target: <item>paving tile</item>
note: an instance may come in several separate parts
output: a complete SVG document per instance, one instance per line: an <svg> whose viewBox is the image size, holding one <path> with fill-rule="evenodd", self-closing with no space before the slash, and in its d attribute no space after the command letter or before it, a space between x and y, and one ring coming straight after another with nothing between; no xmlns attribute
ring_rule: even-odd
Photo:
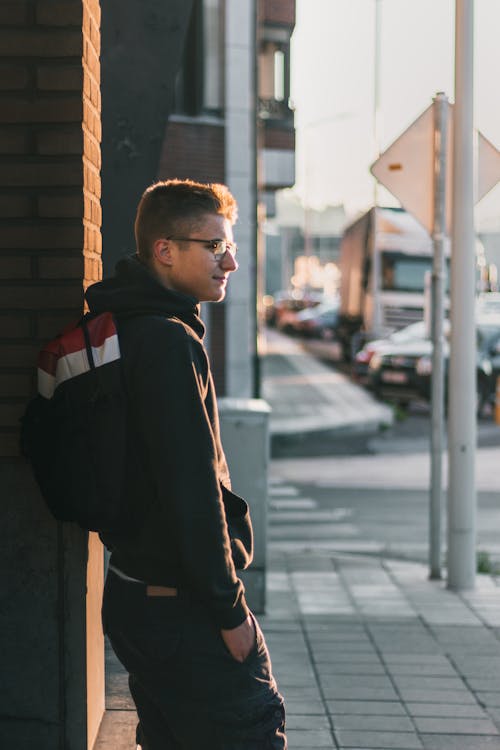
<svg viewBox="0 0 500 750"><path fill-rule="evenodd" d="M376 653L376 649L372 643L368 641L352 642L321 642L320 644L312 646L314 653L329 654L335 655L341 653Z"/></svg>
<svg viewBox="0 0 500 750"><path fill-rule="evenodd" d="M292 730L287 731L287 735L289 746L289 750L296 750L299 748L308 748L309 750L319 748L334 748L335 746L331 732L326 730Z"/></svg>
<svg viewBox="0 0 500 750"><path fill-rule="evenodd" d="M406 716L406 712L403 704L398 702L385 701L339 700L326 700L327 710L335 716L345 714L356 715L354 714L369 715L400 716Z"/></svg>
<svg viewBox="0 0 500 750"><path fill-rule="evenodd" d="M94 750L121 750L127 748L132 748L135 744L135 733L137 722L137 715L135 711L130 711L118 710L116 711L106 711L103 718L96 741L94 745Z"/></svg>
<svg viewBox="0 0 500 750"><path fill-rule="evenodd" d="M335 733L338 742L341 747L353 747L370 749L386 748L388 749L393 748L399 750L421 750L423 746L416 733L382 732L343 731L341 730Z"/></svg>
<svg viewBox="0 0 500 750"><path fill-rule="evenodd" d="M450 734L495 735L499 733L492 721L488 719L458 718L445 718L413 717L418 731L422 733L431 733Z"/></svg>
<svg viewBox="0 0 500 750"><path fill-rule="evenodd" d="M321 682L324 688L337 687L356 687L361 686L365 688L386 689L392 689L392 683L386 676L370 675L361 677L358 675L321 675Z"/></svg>
<svg viewBox="0 0 500 750"><path fill-rule="evenodd" d="M315 662L330 662L345 661L355 663L363 663L367 662L374 663L381 663L376 651L373 647L370 651L366 650L354 652L350 651L336 651L314 648L312 653Z"/></svg>
<svg viewBox="0 0 500 750"><path fill-rule="evenodd" d="M285 704L287 717L296 715L300 715L323 716L325 710L322 702L319 698L316 700L300 698L301 697L289 697L285 693Z"/></svg>
<svg viewBox="0 0 500 750"><path fill-rule="evenodd" d="M450 664L446 656L434 653L418 653L414 654L410 653L393 653L389 651L384 651L384 662L388 664L409 664L424 665L428 664L432 665L437 664Z"/></svg>
<svg viewBox="0 0 500 750"><path fill-rule="evenodd" d="M475 691L492 692L500 692L500 678L498 677L494 678L492 677L470 677L466 680L471 689Z"/></svg>
<svg viewBox="0 0 500 750"><path fill-rule="evenodd" d="M302 699L307 700L314 700L321 701L319 690L316 686L305 687L301 687L289 686L284 694L285 701L292 700Z"/></svg>
<svg viewBox="0 0 500 750"><path fill-rule="evenodd" d="M374 687L365 687L361 685L351 687L347 686L324 686L323 691L326 700L367 700L398 701L398 697L393 689L382 689Z"/></svg>
<svg viewBox="0 0 500 750"><path fill-rule="evenodd" d="M392 663L386 661L386 666L391 675L397 675L401 676L405 675L435 677L457 677L457 672L449 662L445 663L440 662L419 664L414 662Z"/></svg>
<svg viewBox="0 0 500 750"><path fill-rule="evenodd" d="M324 730L331 731L330 719L325 715L315 715L295 713L296 714L287 714L286 724L287 732L290 730Z"/></svg>
<svg viewBox="0 0 500 750"><path fill-rule="evenodd" d="M462 704L436 703L406 703L406 708L409 714L415 717L429 717L488 718L484 710L477 704L466 705Z"/></svg>
<svg viewBox="0 0 500 750"><path fill-rule="evenodd" d="M458 735L424 734L421 737L425 750L500 750L500 739L498 736Z"/></svg>
<svg viewBox="0 0 500 750"><path fill-rule="evenodd" d="M490 707L500 707L500 692L487 692L477 691L476 695L479 701L484 705Z"/></svg>
<svg viewBox="0 0 500 750"><path fill-rule="evenodd" d="M306 675L301 676L300 674L284 674L278 669L274 668L273 664L273 673L282 691L287 692L290 688L313 689L317 689L317 683L315 677Z"/></svg>
<svg viewBox="0 0 500 750"><path fill-rule="evenodd" d="M375 731L388 732L414 732L414 727L410 719L405 716L391 716L383 715L383 708L379 714L375 715L351 715L347 714L333 716L333 723L335 731L344 730Z"/></svg>
<svg viewBox="0 0 500 750"><path fill-rule="evenodd" d="M393 678L396 685L401 691L406 689L435 690L445 691L452 690L462 690L467 689L461 677L432 677L415 675L394 675Z"/></svg>
<svg viewBox="0 0 500 750"><path fill-rule="evenodd" d="M473 695L465 689L460 691L448 691L444 695L442 691L434 690L408 689L404 689L399 691L404 702L424 702L422 703L434 702L439 703L444 701L451 704L472 704L476 705L476 701Z"/></svg>
<svg viewBox="0 0 500 750"><path fill-rule="evenodd" d="M380 663L361 662L351 663L347 661L337 661L333 662L317 663L317 669L320 675L350 675L348 674L357 675L361 680L364 675L379 675L384 676L388 673Z"/></svg>
<svg viewBox="0 0 500 750"><path fill-rule="evenodd" d="M131 697L128 686L128 674L123 670L119 672L106 673L106 709L111 710L131 710L135 712L135 706Z"/></svg>

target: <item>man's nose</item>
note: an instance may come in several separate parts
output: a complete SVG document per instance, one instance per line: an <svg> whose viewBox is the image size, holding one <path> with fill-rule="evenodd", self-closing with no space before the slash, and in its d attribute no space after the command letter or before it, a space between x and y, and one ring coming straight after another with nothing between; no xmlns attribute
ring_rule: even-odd
<svg viewBox="0 0 500 750"><path fill-rule="evenodd" d="M220 265L225 271L232 272L238 269L238 264L234 256L227 250L220 262Z"/></svg>

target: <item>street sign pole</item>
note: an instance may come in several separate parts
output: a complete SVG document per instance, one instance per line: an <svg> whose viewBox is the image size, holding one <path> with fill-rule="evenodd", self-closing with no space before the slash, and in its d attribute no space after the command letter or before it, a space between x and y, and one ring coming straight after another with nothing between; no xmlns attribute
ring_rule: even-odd
<svg viewBox="0 0 500 750"><path fill-rule="evenodd" d="M474 588L476 564L475 541L476 501L475 474L476 427L476 352L475 329L475 242L473 221L474 185L473 154L473 0L456 0L455 77L455 100L453 156L452 231L451 280L451 344L450 348L448 444L449 464L448 527L448 587L455 590Z"/></svg>
<svg viewBox="0 0 500 750"><path fill-rule="evenodd" d="M433 349L432 354L431 433L431 473L429 529L429 557L430 579L441 579L442 510L443 506L442 473L442 462L444 427L444 370L443 347L444 291L445 267L446 219L446 180L447 158L448 100L444 93L438 93L434 100L434 225L432 234L434 251L431 287L431 325Z"/></svg>

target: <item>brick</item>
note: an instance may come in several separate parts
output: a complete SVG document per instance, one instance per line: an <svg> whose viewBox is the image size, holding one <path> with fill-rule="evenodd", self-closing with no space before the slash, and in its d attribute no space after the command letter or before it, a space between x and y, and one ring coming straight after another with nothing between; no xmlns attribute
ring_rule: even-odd
<svg viewBox="0 0 500 750"><path fill-rule="evenodd" d="M33 223L27 226L5 225L0 233L0 248L13 249L60 249L81 248L83 241L83 228L76 221L70 224L44 225Z"/></svg>
<svg viewBox="0 0 500 750"><path fill-rule="evenodd" d="M39 25L58 26L75 26L82 27L82 3L70 2L58 2L55 0L42 0L37 3L36 12L36 21Z"/></svg>
<svg viewBox="0 0 500 750"><path fill-rule="evenodd" d="M30 78L30 73L26 67L19 65L6 65L2 64L0 67L0 89L5 90L14 90L23 89L28 85Z"/></svg>
<svg viewBox="0 0 500 750"><path fill-rule="evenodd" d="M83 69L81 65L76 65L66 66L56 65L39 67L37 70L37 85L40 90L74 91L80 91L83 83Z"/></svg>
<svg viewBox="0 0 500 750"><path fill-rule="evenodd" d="M5 457L12 457L19 456L20 452L19 447L19 440L18 431L12 432L4 431L0 433L0 456Z"/></svg>
<svg viewBox="0 0 500 750"><path fill-rule="evenodd" d="M39 276L43 279L82 279L84 267L84 260L82 255L74 257L44 257L39 259Z"/></svg>
<svg viewBox="0 0 500 750"><path fill-rule="evenodd" d="M258 15L259 21L273 24L284 25L289 27L293 27L295 23L295 2L290 2L290 0L260 0L259 4Z"/></svg>
<svg viewBox="0 0 500 750"><path fill-rule="evenodd" d="M80 309L70 313L64 313L48 315L39 315L37 318L37 337L42 341L47 341L53 338L71 323L78 320L81 315L81 311Z"/></svg>
<svg viewBox="0 0 500 750"><path fill-rule="evenodd" d="M0 398L19 398L21 397L27 399L30 397L32 388L32 378L27 374L4 374L0 373Z"/></svg>
<svg viewBox="0 0 500 750"><path fill-rule="evenodd" d="M23 30L13 29L5 30L0 28L0 55L7 57L40 57L47 58L60 57L81 56L83 51L83 41L81 31L75 31L64 29L57 31L37 30L29 29Z"/></svg>
<svg viewBox="0 0 500 750"><path fill-rule="evenodd" d="M44 194L38 198L38 213L40 217L55 218L61 217L70 218L83 217L83 196L81 192L71 194Z"/></svg>
<svg viewBox="0 0 500 750"><path fill-rule="evenodd" d="M81 185L83 180L81 159L76 160L62 164L33 163L25 164L19 163L10 165L5 163L0 164L0 186L6 186L10 187L15 186L25 187L32 186L68 186Z"/></svg>
<svg viewBox="0 0 500 750"><path fill-rule="evenodd" d="M16 0L16 2L3 2L0 6L0 26L20 26L26 23L28 19L27 8L27 3L20 0Z"/></svg>
<svg viewBox="0 0 500 750"><path fill-rule="evenodd" d="M5 310L37 311L42 310L81 310L83 306L83 292L81 282L61 285L48 284L44 285L8 285L0 287L0 309ZM79 313L75 312L74 318Z"/></svg>
<svg viewBox="0 0 500 750"><path fill-rule="evenodd" d="M17 154L23 154L28 152L30 148L30 139L28 133L17 126L14 128L6 128L0 129L0 153L12 155Z"/></svg>
<svg viewBox="0 0 500 750"><path fill-rule="evenodd" d="M36 365L39 348L38 344L32 343L24 343L20 344L8 343L0 343L0 360L4 366L16 368L21 367L34 368Z"/></svg>
<svg viewBox="0 0 500 750"><path fill-rule="evenodd" d="M31 330L31 321L29 315L15 314L17 315L8 314L0 315L0 339L10 338L26 338L30 336Z"/></svg>
<svg viewBox="0 0 500 750"><path fill-rule="evenodd" d="M66 97L58 96L39 98L14 98L6 99L0 111L0 122L4 124L11 123L28 124L32 123L75 122L80 122L83 114L83 108L81 96L73 96L68 94Z"/></svg>
<svg viewBox="0 0 500 750"><path fill-rule="evenodd" d="M9 256L0 255L0 279L4 280L13 279L31 279L31 260L29 257Z"/></svg>
<svg viewBox="0 0 500 750"><path fill-rule="evenodd" d="M264 127L264 147L281 150L295 150L295 132L293 128L288 129L282 128L278 128Z"/></svg>
<svg viewBox="0 0 500 750"><path fill-rule="evenodd" d="M20 427L20 419L25 410L25 404L21 403L0 403L0 427Z"/></svg>
<svg viewBox="0 0 500 750"><path fill-rule="evenodd" d="M69 129L60 128L39 132L36 139L37 147L37 152L42 155L81 155L83 144L83 135L81 127L79 125Z"/></svg>
<svg viewBox="0 0 500 750"><path fill-rule="evenodd" d="M0 218L14 218L27 217L31 215L33 202L29 196L23 193L24 194L0 194Z"/></svg>

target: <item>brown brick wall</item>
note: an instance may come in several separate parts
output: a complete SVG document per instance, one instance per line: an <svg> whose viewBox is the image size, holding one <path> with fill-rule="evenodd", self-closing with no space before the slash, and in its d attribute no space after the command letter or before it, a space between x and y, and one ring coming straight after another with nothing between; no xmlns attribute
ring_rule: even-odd
<svg viewBox="0 0 500 750"><path fill-rule="evenodd" d="M291 26L295 26L295 0L259 0L259 22Z"/></svg>
<svg viewBox="0 0 500 750"><path fill-rule="evenodd" d="M202 182L225 182L224 131L223 126L201 123L193 123L172 121L167 126L160 162L159 179L177 178L182 179L190 178Z"/></svg>
<svg viewBox="0 0 500 750"><path fill-rule="evenodd" d="M263 131L263 139L262 143L264 148L275 149L288 150L295 151L295 130L292 128L276 128L264 126Z"/></svg>
<svg viewBox="0 0 500 750"><path fill-rule="evenodd" d="M84 286L101 277L100 200L100 9L99 0L18 0L0 4L0 428L0 455L17 455L18 418L34 385L36 354L41 344L82 311Z"/></svg>

